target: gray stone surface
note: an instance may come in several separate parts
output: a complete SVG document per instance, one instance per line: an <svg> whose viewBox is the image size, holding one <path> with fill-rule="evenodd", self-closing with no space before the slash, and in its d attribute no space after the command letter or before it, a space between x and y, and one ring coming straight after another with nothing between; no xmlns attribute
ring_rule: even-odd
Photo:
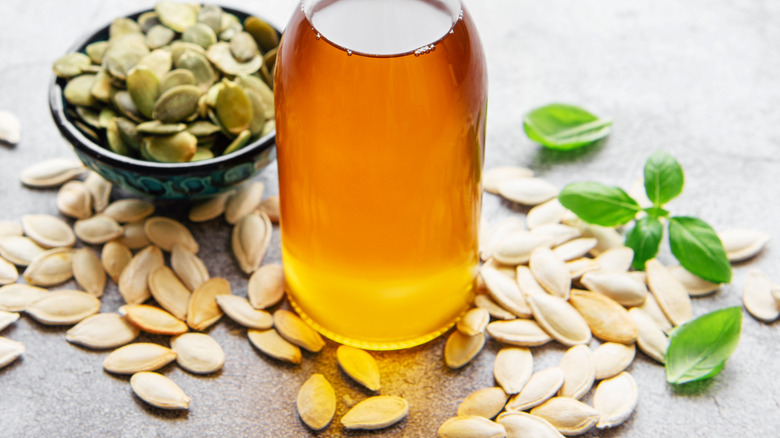
<svg viewBox="0 0 780 438"><path fill-rule="evenodd" d="M480 30L489 65L490 103L486 165L513 164L532 167L541 176L561 186L573 181L594 179L627 188L640 175L645 158L658 148L672 152L685 167L687 183L683 195L670 206L674 213L702 216L717 228L752 227L780 237L777 206L780 139L780 86L776 77L780 66L780 6L776 2L684 1L562 1L473 0L468 4ZM360 400L368 395L338 371L332 342L320 355L306 354L302 367L284 366L254 351L240 327L224 319L210 331L227 352L227 366L215 376L198 377L171 365L162 370L194 399L189 412L175 413L149 408L132 395L127 378L109 375L100 368L106 354L75 347L64 340L65 328L47 328L25 317L1 334L27 345L25 357L0 371L0 437L91 437L310 436L296 416L294 398L301 383L313 372L323 373L335 385L339 400L336 422L319 437L343 434L337 420L347 410L342 397ZM48 0L4 0L0 22L0 109L15 112L23 123L23 140L15 149L0 145L0 220L14 220L27 213L56 213L55 191L26 189L18 183L19 170L45 157L73 155L49 118L46 96L51 64L77 37L118 15L151 6L154 1ZM780 428L780 323L763 325L745 314L741 344L721 374L709 381L680 389L666 385L663 368L640 353L630 370L639 385L640 399L635 415L619 429L590 435L607 437L776 436ZM492 342L471 365L454 372L442 364L443 339L407 351L377 353L383 379L382 393L402 395L410 401L410 417L399 425L378 433L349 433L353 436L433 436L439 424L455 413L458 403L473 390L494 384L491 369L497 345ZM522 116L528 109L554 101L577 103L615 119L614 132L605 143L571 153L556 153L532 144L522 133ZM245 294L247 278L239 272L229 252L229 227L220 221L193 227L212 275L228 277L236 294ZM759 267L780 283L780 253L774 240L758 258L735 266L734 281L712 297L694 300L694 314L739 304L747 268ZM232 1L226 3L262 14L282 25L295 6L295 0ZM486 193L483 214L491 222L520 209ZM553 346L534 349L537 370L557 363L565 349ZM113 284L103 298L103 311L114 311L121 303ZM274 164L258 177L272 194L277 192ZM266 260L279 260L278 230ZM180 214L176 206L161 206L163 213ZM163 337L143 336L147 340L167 343Z"/></svg>

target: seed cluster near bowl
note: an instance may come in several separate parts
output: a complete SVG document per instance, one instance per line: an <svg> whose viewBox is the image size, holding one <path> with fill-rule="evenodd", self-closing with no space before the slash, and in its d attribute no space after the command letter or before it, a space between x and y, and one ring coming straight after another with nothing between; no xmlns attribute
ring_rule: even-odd
<svg viewBox="0 0 780 438"><path fill-rule="evenodd" d="M273 71L279 38L276 30L258 17L248 16L244 21L214 5L187 4L164 1L158 3L152 11L141 14L137 19L116 18L109 27L108 40L92 42L81 52L66 54L53 64L54 73L65 81L63 95L69 106L67 113L75 125L92 140L118 154L151 161L177 163L203 160L237 151L249 143L274 131Z"/></svg>

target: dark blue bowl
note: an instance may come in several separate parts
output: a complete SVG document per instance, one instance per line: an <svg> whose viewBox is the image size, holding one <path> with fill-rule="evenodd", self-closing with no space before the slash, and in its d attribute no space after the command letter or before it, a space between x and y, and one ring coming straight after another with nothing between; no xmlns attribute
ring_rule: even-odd
<svg viewBox="0 0 780 438"><path fill-rule="evenodd" d="M59 131L72 146L79 159L89 168L113 183L131 192L148 197L171 200L201 198L221 193L250 178L275 159L275 131L248 144L238 151L230 154L192 163L157 163L124 156L113 152L93 140L74 124L63 91L66 81L53 75L49 92L49 103L52 116ZM84 52L87 44L107 40L110 23L78 40L68 52ZM234 14L242 21L251 14L229 8L222 8L227 12ZM136 20L145 10L126 16Z"/></svg>

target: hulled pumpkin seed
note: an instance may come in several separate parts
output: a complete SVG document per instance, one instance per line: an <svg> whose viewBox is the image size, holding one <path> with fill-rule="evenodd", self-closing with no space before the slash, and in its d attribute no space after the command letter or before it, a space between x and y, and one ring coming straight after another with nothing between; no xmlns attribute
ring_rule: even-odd
<svg viewBox="0 0 780 438"><path fill-rule="evenodd" d="M223 314L216 301L216 296L224 294L231 294L230 282L223 278L212 278L205 282L193 292L188 303L187 320L187 324L193 329L199 331L204 330L219 320Z"/></svg>
<svg viewBox="0 0 780 438"><path fill-rule="evenodd" d="M140 304L147 300L151 295L148 287L148 278L151 271L164 264L162 252L158 247L150 245L136 254L122 271L119 278L118 287L121 294L126 304Z"/></svg>
<svg viewBox="0 0 780 438"><path fill-rule="evenodd" d="M28 284L39 286L51 286L60 284L71 279L73 275L72 264L73 250L69 248L56 248L47 251L36 257L23 273L23 277Z"/></svg>
<svg viewBox="0 0 780 438"><path fill-rule="evenodd" d="M548 422L545 419L522 412L507 412L500 415L497 420L498 423L504 426L507 431L507 436L512 437L554 438L563 438L563 436Z"/></svg>
<svg viewBox="0 0 780 438"><path fill-rule="evenodd" d="M764 248L770 239L770 235L756 230L744 229L732 229L719 232L718 236L723 244L725 250L729 261L734 262L746 260L755 256Z"/></svg>
<svg viewBox="0 0 780 438"><path fill-rule="evenodd" d="M160 374L152 372L140 372L133 374L130 380L131 387L137 396L147 403L153 406L164 409L188 409L191 399L185 394L181 388L168 378Z"/></svg>
<svg viewBox="0 0 780 438"><path fill-rule="evenodd" d="M497 416L503 409L506 404L509 397L501 387L489 387L474 392L465 398L463 402L459 405L457 412L457 416L478 416L491 419Z"/></svg>
<svg viewBox="0 0 780 438"><path fill-rule="evenodd" d="M158 49L170 43L175 38L175 32L166 26L158 24L151 27L146 33L145 42L150 49Z"/></svg>
<svg viewBox="0 0 780 438"><path fill-rule="evenodd" d="M543 404L532 409L530 414L542 418L547 421L561 433L568 436L585 434L588 430L594 427L599 420L599 413L591 407L579 401L572 398L562 397L555 397L550 399Z"/></svg>
<svg viewBox="0 0 780 438"><path fill-rule="evenodd" d="M564 355L559 365L564 373L564 382L557 395L578 399L582 398L591 388L594 382L595 376L595 365L593 355L589 347L585 345L579 345L570 348Z"/></svg>
<svg viewBox="0 0 780 438"><path fill-rule="evenodd" d="M161 1L155 4L155 11L160 21L166 26L178 32L183 32L189 27L196 24L198 12L188 4L166 1Z"/></svg>
<svg viewBox="0 0 780 438"><path fill-rule="evenodd" d="M294 313L283 309L280 309L273 313L274 326L281 336L289 341L311 352L318 352L323 348L325 344L321 336Z"/></svg>
<svg viewBox="0 0 780 438"><path fill-rule="evenodd" d="M483 438L504 438L507 436L505 426L480 416L459 416L461 415L449 419L438 428L437 436L441 438L462 438L466 437Z"/></svg>
<svg viewBox="0 0 780 438"><path fill-rule="evenodd" d="M496 321L487 325L487 332L491 337L504 344L527 347L543 345L552 340L549 334L542 329L535 321L524 319L516 319L509 321Z"/></svg>
<svg viewBox="0 0 780 438"><path fill-rule="evenodd" d="M31 187L48 187L59 186L67 181L76 177L85 171L83 164L77 160L71 159L55 158L40 162L29 167L22 171L20 178L22 183Z"/></svg>
<svg viewBox="0 0 780 438"><path fill-rule="evenodd" d="M196 23L186 28L181 36L182 41L189 42L196 44L204 48L208 48L211 45L217 43L217 37L213 29L207 25L202 23Z"/></svg>
<svg viewBox="0 0 780 438"><path fill-rule="evenodd" d="M593 401L595 410L600 414L600 418L596 426L599 430L610 429L618 426L627 420L633 412L636 406L638 399L638 392L636 383L628 372L623 372L615 377L600 382L596 389Z"/></svg>
<svg viewBox="0 0 780 438"><path fill-rule="evenodd" d="M534 317L541 326L554 338L563 344L568 346L572 346L580 344L587 344L591 339L591 332L586 322L573 306L561 298L549 295L535 295L529 297L529 301Z"/></svg>
<svg viewBox="0 0 780 438"><path fill-rule="evenodd" d="M681 266L674 266L669 268L669 270L672 274L685 288L691 297L699 297L711 294L718 290L722 285L705 280L691 273Z"/></svg>
<svg viewBox="0 0 780 438"><path fill-rule="evenodd" d="M233 229L232 236L232 247L236 258L241 268L245 273L249 274L257 270L261 263L270 242L272 227L270 220L264 213L258 214L252 212L239 221Z"/></svg>
<svg viewBox="0 0 780 438"><path fill-rule="evenodd" d="M444 350L444 357L446 365L453 369L461 368L470 362L482 349L485 343L485 338L484 333L480 333L474 336L467 336L456 330L451 333L446 342Z"/></svg>
<svg viewBox="0 0 780 438"><path fill-rule="evenodd" d="M5 285L11 283L15 283L18 279L19 276L18 271L15 265L0 257L0 285Z"/></svg>
<svg viewBox="0 0 780 438"><path fill-rule="evenodd" d="M31 304L44 297L48 293L45 289L25 284L15 283L0 287L0 310L12 312L17 312L26 310Z"/></svg>
<svg viewBox="0 0 780 438"><path fill-rule="evenodd" d="M25 348L23 344L4 337L0 337L0 369L8 365L17 359L25 352Z"/></svg>
<svg viewBox="0 0 780 438"><path fill-rule="evenodd" d="M395 424L405 418L408 414L409 406L407 401L400 397L394 396L382 395L368 398L360 402L353 407L342 417L341 422L346 429L354 430L358 429L363 430L373 430L385 428Z"/></svg>
<svg viewBox="0 0 780 438"><path fill-rule="evenodd" d="M300 387L296 401L296 405L298 413L302 421L310 428L314 430L321 430L328 426L334 417L336 410L336 398L334 389L322 374L314 374Z"/></svg>
<svg viewBox="0 0 780 438"><path fill-rule="evenodd" d="M25 234L41 246L45 248L66 247L74 246L76 238L69 225L60 219L50 215L34 214L36 215L24 215L22 218L22 226Z"/></svg>
<svg viewBox="0 0 780 438"><path fill-rule="evenodd" d="M139 335L140 331L138 328L131 324L121 315L114 313L101 313L87 317L66 332L66 340L72 343L95 349L104 349L115 348L130 343Z"/></svg>
<svg viewBox="0 0 780 438"><path fill-rule="evenodd" d="M80 75L83 69L84 68L92 64L90 57L82 53L70 53L61 57L54 63L53 68L54 73L59 77L66 78L71 78Z"/></svg>
<svg viewBox="0 0 780 438"><path fill-rule="evenodd" d="M246 327L261 330L270 329L274 323L272 315L266 311L254 309L246 298L234 295L220 295L215 298L219 306L232 320Z"/></svg>
<svg viewBox="0 0 780 438"><path fill-rule="evenodd" d="M114 282L118 284L119 279L122 272L132 259L132 252L123 244L116 241L108 241L103 247L101 253L101 262L105 270Z"/></svg>
<svg viewBox="0 0 780 438"><path fill-rule="evenodd" d="M60 290L44 294L41 298L27 306L25 311L40 323L48 325L68 325L75 324L84 319L98 312L100 307L100 301L95 297L87 293L73 290Z"/></svg>
<svg viewBox="0 0 780 438"><path fill-rule="evenodd" d="M250 101L245 91L238 85L233 82L227 80L223 80L224 85L219 92L215 108L221 124L229 132L234 135L238 135L248 129L253 117L252 106ZM211 53L211 47L208 52Z"/></svg>
<svg viewBox="0 0 780 438"><path fill-rule="evenodd" d="M212 197L193 206L189 213L189 220L193 222L202 222L214 219L218 217L224 213L226 208L226 203L233 193L227 192Z"/></svg>
<svg viewBox="0 0 780 438"><path fill-rule="evenodd" d="M279 223L280 219L280 198L277 194L277 196L272 196L262 200L258 208L259 211L264 212L268 216L272 223Z"/></svg>
<svg viewBox="0 0 780 438"><path fill-rule="evenodd" d="M480 294L475 297L475 305L480 308L487 310L491 317L495 319L504 320L512 320L517 318L515 315L501 307L487 295Z"/></svg>
<svg viewBox="0 0 780 438"><path fill-rule="evenodd" d="M340 345L337 350L337 360L342 370L354 380L371 391L378 391L380 388L380 375L378 366L374 358L367 351L344 345Z"/></svg>
<svg viewBox="0 0 780 438"><path fill-rule="evenodd" d="M226 204L225 211L225 217L227 222L231 224L235 224L249 214L259 207L264 189L264 184L255 181L242 185L234 195L230 197Z"/></svg>
<svg viewBox="0 0 780 438"><path fill-rule="evenodd" d="M258 349L265 354L273 358L295 364L301 364L301 352L299 347L286 341L285 339L281 337L275 329L261 330L250 329L248 332L248 337L251 343Z"/></svg>
<svg viewBox="0 0 780 438"><path fill-rule="evenodd" d="M153 136L145 138L142 148L142 154L146 155L147 159L154 161L172 163L188 162L192 160L197 150L197 138L187 132L181 132L168 136Z"/></svg>
<svg viewBox="0 0 780 438"><path fill-rule="evenodd" d="M198 22L203 23L207 25L212 28L215 33L220 31L221 23L223 12L219 6L215 5L203 5L200 10L198 16Z"/></svg>
<svg viewBox="0 0 780 438"><path fill-rule="evenodd" d="M46 251L38 245L31 239L27 237L17 236L0 237L0 256L12 263L19 266L28 266L35 259Z"/></svg>
<svg viewBox="0 0 780 438"><path fill-rule="evenodd" d="M558 195L559 189L543 179L530 177L532 178L517 178L503 181L498 184L497 188L500 195L510 201L526 205L538 205L555 197Z"/></svg>
<svg viewBox="0 0 780 438"><path fill-rule="evenodd" d="M161 94L179 85L196 85L196 80L194 74L189 69L177 68L166 73L160 80L159 91Z"/></svg>
<svg viewBox="0 0 780 438"><path fill-rule="evenodd" d="M121 236L124 230L115 220L103 214L99 214L94 216L76 221L74 225L74 230L77 237L82 241L89 244L102 244Z"/></svg>
<svg viewBox="0 0 780 438"><path fill-rule="evenodd" d="M543 247L534 250L530 257L529 266L532 273L539 284L550 294L564 299L568 299L571 286L571 279L569 271L563 260L559 259L549 248Z"/></svg>
<svg viewBox="0 0 780 438"><path fill-rule="evenodd" d="M198 105L198 101L201 95L201 89L193 85L178 85L166 91L156 99L152 112L152 118L165 123L176 123L185 120L196 112Z"/></svg>
<svg viewBox="0 0 780 438"><path fill-rule="evenodd" d="M508 235L503 239L494 245L492 251L492 257L501 263L512 266L528 262L533 251L538 248L543 247L548 247L552 245L552 240L546 236L531 233L523 230L519 230Z"/></svg>
<svg viewBox="0 0 780 438"><path fill-rule="evenodd" d="M225 355L223 350L219 344L215 339L208 335L200 333L187 333L171 338L171 348L176 354L176 361L179 366L188 371L197 374L211 374L223 368L225 360Z"/></svg>
<svg viewBox="0 0 780 438"><path fill-rule="evenodd" d="M143 342L141 343L134 343L123 346L115 350L104 359L103 366L106 371L116 374L133 374L145 371L153 371L161 368L176 359L176 353L172 350L168 348L157 344Z"/></svg>
<svg viewBox="0 0 780 438"><path fill-rule="evenodd" d="M558 393L564 382L565 376L564 371L558 367L550 367L537 372L532 375L522 390L510 399L506 406L506 411L524 411L535 407L543 403Z"/></svg>
<svg viewBox="0 0 780 438"><path fill-rule="evenodd" d="M127 77L127 88L133 101L141 114L148 118L152 118L152 110L158 97L159 79L153 71L147 68L137 67L130 71Z"/></svg>
<svg viewBox="0 0 780 438"><path fill-rule="evenodd" d="M530 317L532 313L525 298L515 282L502 274L494 268L488 267L484 267L480 270L480 274L484 281L492 298L500 305L511 312L520 317Z"/></svg>
<svg viewBox="0 0 780 438"><path fill-rule="evenodd" d="M138 304L130 304L119 307L119 313L122 315L131 323L140 329L150 333L168 335L178 335L189 331L186 324L169 313L157 307L148 305Z"/></svg>
<svg viewBox="0 0 780 438"><path fill-rule="evenodd" d="M692 306L691 300L685 287L671 273L671 272L656 259L646 261L645 270L647 277L647 282L655 297L659 305L671 322L676 326L693 319Z"/></svg>
<svg viewBox="0 0 780 438"><path fill-rule="evenodd" d="M473 336L485 330L490 320L490 316L487 310L478 308L473 308L466 312L457 322L457 329L468 336Z"/></svg>
<svg viewBox="0 0 780 438"><path fill-rule="evenodd" d="M276 31L268 23L257 17L251 16L246 19L244 24L247 31L252 35L260 49L264 52L269 51L279 45L279 37Z"/></svg>
<svg viewBox="0 0 780 438"><path fill-rule="evenodd" d="M635 342L638 334L637 329L625 308L604 295L585 291L573 290L569 302L583 317L595 336L606 341L618 342L626 344Z"/></svg>
<svg viewBox="0 0 780 438"><path fill-rule="evenodd" d="M531 352L528 348L518 347L505 347L500 350L495 357L494 368L494 377L496 381L504 390L508 394L516 394L520 392L529 380L533 372L533 356Z"/></svg>
<svg viewBox="0 0 780 438"><path fill-rule="evenodd" d="M18 320L20 316L19 313L0 310L0 332Z"/></svg>
<svg viewBox="0 0 780 438"><path fill-rule="evenodd" d="M199 246L190 232L186 227L177 221L166 217L152 217L145 221L144 229L148 239L163 250L170 252L174 245L179 245L190 252L195 253L199 250Z"/></svg>
<svg viewBox="0 0 780 438"><path fill-rule="evenodd" d="M646 287L636 281L628 274L624 272L593 272L583 275L580 281L585 287L592 291L606 296L618 303L624 306L638 306L643 304L646 299L648 292Z"/></svg>
<svg viewBox="0 0 780 438"><path fill-rule="evenodd" d="M629 314L634 321L638 329L637 344L642 351L650 357L661 363L665 363L665 357L669 342L665 334L647 314L642 310L636 307L629 310Z"/></svg>
<svg viewBox="0 0 780 438"><path fill-rule="evenodd" d="M92 95L91 90L95 80L95 74L82 74L82 75L72 78L66 85L63 92L65 98L68 103L75 106L84 106L88 107L94 105L96 101L95 97Z"/></svg>
<svg viewBox="0 0 780 438"><path fill-rule="evenodd" d="M220 42L210 46L207 51L206 55L209 61L219 70L224 74L228 76L247 75L255 73L263 66L263 57L257 56L245 62L239 62L233 55L230 49L230 45L224 42Z"/></svg>
<svg viewBox="0 0 780 438"><path fill-rule="evenodd" d="M184 52L177 58L174 56L175 65L177 69L185 69L191 72L195 78L196 86L200 93L206 92L217 80L219 76L214 70L212 65L203 53L191 50L194 47L201 47L191 43ZM184 42L179 42L182 44L189 44Z"/></svg>
<svg viewBox="0 0 780 438"><path fill-rule="evenodd" d="M154 76L156 86L153 87L156 97L162 94L159 90L159 79L163 77L172 67L172 54L167 50L154 50L143 57L138 63L134 69L129 72L132 74L134 70L142 69L146 69L152 72ZM131 89L130 78L128 75L127 84L128 89ZM152 101L149 109L151 112L151 106L155 103Z"/></svg>
<svg viewBox="0 0 780 438"><path fill-rule="evenodd" d="M634 360L636 349L634 344L629 345L611 342L605 342L596 349L593 354L593 359L595 366L595 379L598 380L608 379L617 375L628 367Z"/></svg>
<svg viewBox="0 0 780 438"><path fill-rule="evenodd" d="M770 323L780 317L780 303L773 296L772 290L773 286L771 281L767 275L759 269L753 268L748 273L746 278L743 296L743 300L745 307L752 316L757 319L764 322Z"/></svg>
<svg viewBox="0 0 780 438"><path fill-rule="evenodd" d="M528 228L532 230L543 225L560 223L568 210L560 204L557 197L536 206L529 210L527 214L526 220Z"/></svg>
<svg viewBox="0 0 780 438"><path fill-rule="evenodd" d="M184 131L187 127L187 125L183 123L163 123L158 120L151 121L138 124L136 128L139 133L155 135L172 135Z"/></svg>

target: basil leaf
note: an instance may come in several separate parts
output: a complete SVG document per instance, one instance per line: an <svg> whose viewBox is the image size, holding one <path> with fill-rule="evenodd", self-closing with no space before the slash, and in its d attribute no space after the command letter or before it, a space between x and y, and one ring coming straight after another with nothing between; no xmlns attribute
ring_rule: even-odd
<svg viewBox="0 0 780 438"><path fill-rule="evenodd" d="M666 210L660 207L654 207L649 207L644 209L644 210L649 216L657 218L662 217L668 217L670 213Z"/></svg>
<svg viewBox="0 0 780 438"><path fill-rule="evenodd" d="M616 187L611 187L595 182L580 182L567 185L560 193L558 199L562 205L573 212L584 221L594 224L611 227L622 225L630 221L641 208L638 203L621 189Z"/></svg>
<svg viewBox="0 0 780 438"><path fill-rule="evenodd" d="M703 279L716 283L729 283L732 275L731 268L723 245L713 228L700 219L693 217L678 217L669 218L669 239L672 252L684 268Z"/></svg>
<svg viewBox="0 0 780 438"><path fill-rule="evenodd" d="M637 270L644 270L645 262L655 257L658 252L663 235L663 224L655 217L646 216L636 222L634 228L627 233L625 242L626 246L634 249L634 258L632 263L632 267Z"/></svg>
<svg viewBox="0 0 780 438"><path fill-rule="evenodd" d="M529 138L549 148L560 150L569 150L590 144L608 135L611 130L612 120L608 118L600 118L581 108L571 105L554 103L532 110L524 116L524 130Z"/></svg>
<svg viewBox="0 0 780 438"><path fill-rule="evenodd" d="M684 176L683 169L674 157L668 153L663 151L657 151L650 156L645 164L644 175L644 179L645 189L648 197L655 205L659 207L679 195L682 191L684 184Z"/></svg>
<svg viewBox="0 0 780 438"><path fill-rule="evenodd" d="M736 306L718 310L699 317L678 327L671 333L669 345L666 354L666 376L669 383L680 384L705 379L718 374L736 348L739 341L742 321L742 314L741 307Z"/></svg>

